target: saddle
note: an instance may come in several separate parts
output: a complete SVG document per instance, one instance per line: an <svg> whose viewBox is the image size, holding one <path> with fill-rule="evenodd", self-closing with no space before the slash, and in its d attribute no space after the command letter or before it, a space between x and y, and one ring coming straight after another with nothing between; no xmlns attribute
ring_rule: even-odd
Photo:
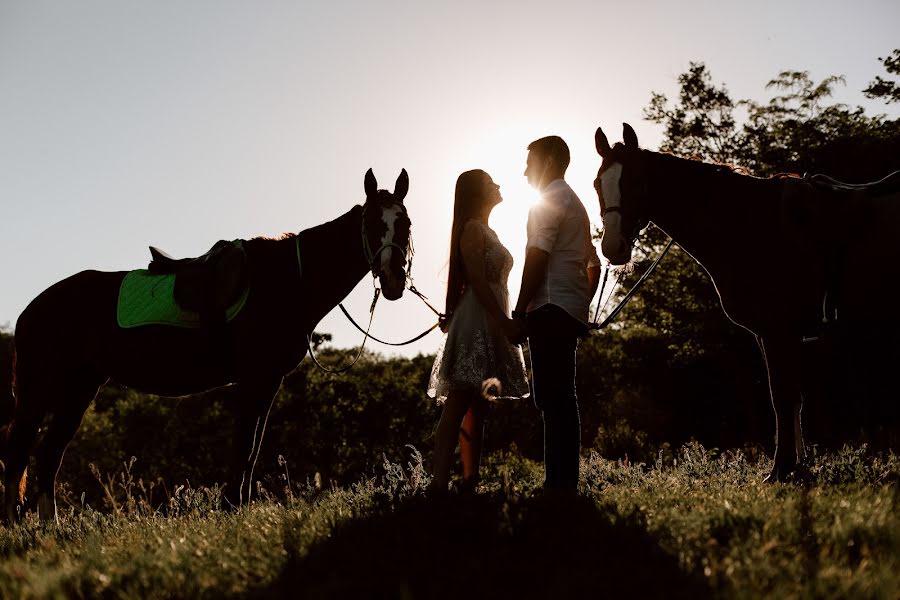
<svg viewBox="0 0 900 600"><path fill-rule="evenodd" d="M245 252L240 240L233 241L220 240L214 244L208 252L198 257L175 259L159 249L151 246L150 250L152 258L147 270L155 274L175 274L174 295L175 301L181 308L199 313L202 321L212 324L225 322L225 310L239 299L240 295L249 283L249 271Z"/></svg>

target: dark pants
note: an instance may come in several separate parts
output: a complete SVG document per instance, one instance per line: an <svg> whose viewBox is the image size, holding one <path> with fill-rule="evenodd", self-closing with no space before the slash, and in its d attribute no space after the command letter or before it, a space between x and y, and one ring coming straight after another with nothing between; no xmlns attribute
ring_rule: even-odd
<svg viewBox="0 0 900 600"><path fill-rule="evenodd" d="M586 333L586 327L560 307L548 304L528 313L527 318L530 356L533 380L533 393L535 404L542 412L544 423L544 438L545 488L576 488L579 476L580 424L575 386L576 354L578 339Z"/></svg>

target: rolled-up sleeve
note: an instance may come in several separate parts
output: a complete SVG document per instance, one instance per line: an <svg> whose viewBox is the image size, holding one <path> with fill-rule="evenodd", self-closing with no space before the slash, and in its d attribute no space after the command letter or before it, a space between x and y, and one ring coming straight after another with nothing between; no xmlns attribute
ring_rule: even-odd
<svg viewBox="0 0 900 600"><path fill-rule="evenodd" d="M526 249L537 248L546 252L550 253L555 245L560 226L565 214L565 207L563 203L546 200L530 208L527 226L528 239Z"/></svg>

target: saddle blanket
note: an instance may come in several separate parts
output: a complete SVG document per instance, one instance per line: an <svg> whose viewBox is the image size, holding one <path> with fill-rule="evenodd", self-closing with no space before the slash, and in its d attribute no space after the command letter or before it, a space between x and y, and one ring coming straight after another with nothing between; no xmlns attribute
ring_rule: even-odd
<svg viewBox="0 0 900 600"><path fill-rule="evenodd" d="M122 328L131 328L146 325L166 325L187 328L201 328L199 312L182 309L174 300L175 274L155 274L143 269L139 269L127 273L120 286L117 308L117 323ZM238 298L226 311L226 321L231 321L238 315L246 303L250 285L246 285Z"/></svg>

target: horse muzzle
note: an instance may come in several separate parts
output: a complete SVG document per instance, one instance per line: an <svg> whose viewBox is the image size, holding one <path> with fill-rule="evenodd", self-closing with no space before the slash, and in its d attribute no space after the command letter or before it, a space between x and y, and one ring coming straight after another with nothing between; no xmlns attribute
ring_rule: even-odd
<svg viewBox="0 0 900 600"><path fill-rule="evenodd" d="M405 278L399 278L389 275L380 275L379 279L383 297L388 300L396 300L402 297L405 287Z"/></svg>
<svg viewBox="0 0 900 600"><path fill-rule="evenodd" d="M601 249L603 254L610 262L613 266L620 266L628 263L631 259L631 246L622 236L616 235L611 235L607 232L605 232L601 242Z"/></svg>

